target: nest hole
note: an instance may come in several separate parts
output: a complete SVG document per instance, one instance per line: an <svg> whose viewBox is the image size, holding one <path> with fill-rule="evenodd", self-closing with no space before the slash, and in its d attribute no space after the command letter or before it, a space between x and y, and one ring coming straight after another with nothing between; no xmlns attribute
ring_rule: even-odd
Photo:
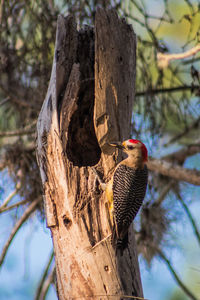
<svg viewBox="0 0 200 300"><path fill-rule="evenodd" d="M68 158L74 165L79 167L84 166L92 166L97 164L100 159L101 154L101 150L98 143L95 132L94 127L93 119L94 105L94 87L93 82L85 82L79 92L78 109L74 113L71 118L68 130L68 139L66 149L66 151Z"/></svg>

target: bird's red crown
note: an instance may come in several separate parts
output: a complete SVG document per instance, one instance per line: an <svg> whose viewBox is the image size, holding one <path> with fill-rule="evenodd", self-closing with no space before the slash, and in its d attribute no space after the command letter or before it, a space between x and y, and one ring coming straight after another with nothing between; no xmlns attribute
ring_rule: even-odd
<svg viewBox="0 0 200 300"><path fill-rule="evenodd" d="M140 141L136 139L129 139L129 142L135 144L141 144L141 148L142 152L143 160L145 163L148 159L148 152L146 146Z"/></svg>

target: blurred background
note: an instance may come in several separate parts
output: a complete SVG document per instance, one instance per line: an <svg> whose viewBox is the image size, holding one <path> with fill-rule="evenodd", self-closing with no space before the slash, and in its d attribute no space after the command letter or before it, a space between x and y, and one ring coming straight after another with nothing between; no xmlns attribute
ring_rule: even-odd
<svg viewBox="0 0 200 300"><path fill-rule="evenodd" d="M136 89L132 121L132 137L141 139L147 146L150 157L173 164L175 168L179 166L186 176L176 180L169 174L165 176L158 172L150 172L148 190L143 209L136 218L134 226L137 240L141 273L145 299L170 300L200 299L200 186L200 52L197 48L200 43L200 2L196 0L129 0L114 1L96 0L67 1L57 0L12 1L1 0L0 5L0 237L0 299L22 300L29 299L42 299L53 300L57 299L53 273L54 267L53 250L50 232L46 227L42 198L41 182L35 154L35 126L48 86L53 58L57 18L60 13L64 15L73 14L76 18L78 26L93 25L97 6L116 9L117 13L132 25L137 36L137 66ZM163 64L158 54L187 53L181 58Z"/></svg>

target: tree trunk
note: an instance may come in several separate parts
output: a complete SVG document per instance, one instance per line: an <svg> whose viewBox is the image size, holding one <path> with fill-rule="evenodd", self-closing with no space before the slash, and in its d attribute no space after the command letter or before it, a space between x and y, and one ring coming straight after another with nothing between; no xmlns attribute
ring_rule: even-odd
<svg viewBox="0 0 200 300"><path fill-rule="evenodd" d="M119 19L114 11L99 9L96 14L95 28L87 26L77 32L75 21L71 15L66 18L59 16L58 20L55 51L51 77L47 94L38 119L37 128L38 135L37 142L38 161L43 183L47 225L51 229L55 254L58 293L59 299L123 299L122 295L143 297L133 228L130 228L128 249L124 251L123 256L116 256L111 244L110 238L113 218L109 215L107 199L95 179L95 174L91 167L95 167L100 176L105 182L109 180L115 166L121 159L120 153L116 152L106 143L113 141L127 139L130 135L132 109L134 98L134 90L136 57L136 38L131 26L124 21Z"/></svg>

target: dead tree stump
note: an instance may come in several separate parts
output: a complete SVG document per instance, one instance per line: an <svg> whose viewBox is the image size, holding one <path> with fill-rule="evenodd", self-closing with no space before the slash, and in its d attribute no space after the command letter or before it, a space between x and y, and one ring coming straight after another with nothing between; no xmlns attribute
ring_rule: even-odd
<svg viewBox="0 0 200 300"><path fill-rule="evenodd" d="M132 28L124 20L120 20L115 12L111 10L98 9L96 15L95 28L87 26L78 31L73 16L58 17L55 51L51 77L48 90L39 117L37 125L37 153L43 186L47 225L51 231L55 254L58 294L60 300L69 299L123 299L123 295L143 297L133 228L130 228L128 249L124 253L122 257L116 257L110 242L112 221L109 215L107 200L104 193L100 190L91 167L95 167L105 182L109 180L115 166L121 159L120 153L113 153L113 149L107 145L108 142L127 139L130 135L132 110L134 98L134 92L136 57L136 38Z"/></svg>

